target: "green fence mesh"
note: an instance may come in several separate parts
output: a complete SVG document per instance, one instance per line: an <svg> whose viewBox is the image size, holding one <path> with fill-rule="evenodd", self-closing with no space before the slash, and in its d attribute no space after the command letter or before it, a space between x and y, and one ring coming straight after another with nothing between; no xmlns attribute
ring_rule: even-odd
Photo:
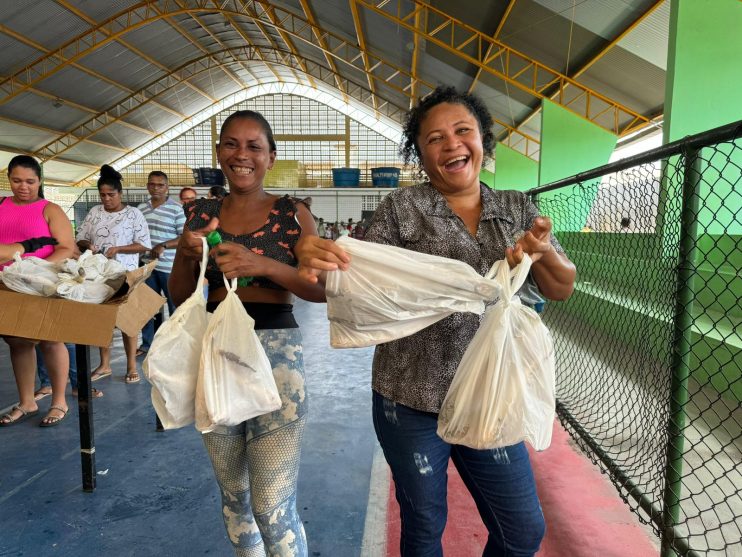
<svg viewBox="0 0 742 557"><path fill-rule="evenodd" d="M742 303L742 122L738 122L530 192L542 213L553 218L555 233L579 271L575 291L570 301L547 304L543 317L554 335L557 354L557 411L564 426L595 463L608 474L624 500L661 538L663 555L742 555Z"/></svg>

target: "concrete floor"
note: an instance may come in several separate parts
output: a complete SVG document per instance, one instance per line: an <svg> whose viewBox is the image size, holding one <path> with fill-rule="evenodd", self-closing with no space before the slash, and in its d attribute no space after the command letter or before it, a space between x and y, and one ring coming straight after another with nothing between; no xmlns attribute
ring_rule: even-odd
<svg viewBox="0 0 742 557"><path fill-rule="evenodd" d="M127 386L123 381L125 363L119 333L114 333L113 376L94 383L106 396L94 400L97 488L93 494L82 492L76 401L68 395L71 411L67 420L55 428L39 429L40 416L13 427L0 429L0 556L149 556L232 555L231 548L222 524L218 490L199 433L192 427L157 433L146 381ZM370 372L372 349L330 350L325 305L298 303L295 312L304 336L310 415L303 445L298 501L308 538L311 556L356 556L361 552L375 442L370 410ZM18 399L5 342L0 342L0 408L7 408ZM48 409L50 397L40 401L40 409ZM93 367L97 362L97 349L92 349Z"/></svg>

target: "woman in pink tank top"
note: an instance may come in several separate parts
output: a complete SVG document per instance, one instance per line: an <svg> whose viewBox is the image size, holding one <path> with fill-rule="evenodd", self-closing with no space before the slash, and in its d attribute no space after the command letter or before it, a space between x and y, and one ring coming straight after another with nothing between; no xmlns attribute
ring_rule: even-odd
<svg viewBox="0 0 742 557"><path fill-rule="evenodd" d="M0 202L0 262L9 263L7 255L19 251L26 257L31 255L51 261L59 261L75 255L73 231L70 221L59 206L41 198L41 167L34 158L24 155L13 157L8 166L8 173L12 194ZM36 367L34 351L36 340L5 336L4 340L10 348L14 374L19 394L19 403L9 412L0 418L0 428L16 424L39 411L34 395ZM40 341L40 347L49 371L52 385L52 400L50 409L39 425L46 427L56 425L66 416L68 409L64 395L69 367L69 359L66 347L60 342ZM44 245L44 238L56 238L57 245Z"/></svg>

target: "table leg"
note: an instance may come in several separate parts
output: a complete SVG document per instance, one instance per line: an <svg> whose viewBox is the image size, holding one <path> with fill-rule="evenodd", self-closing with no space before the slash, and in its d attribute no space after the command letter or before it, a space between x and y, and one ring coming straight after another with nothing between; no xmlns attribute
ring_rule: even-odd
<svg viewBox="0 0 742 557"><path fill-rule="evenodd" d="M96 485L94 432L93 421L92 394L90 360L90 346L76 344L78 403L82 474L83 490L87 492L94 492Z"/></svg>

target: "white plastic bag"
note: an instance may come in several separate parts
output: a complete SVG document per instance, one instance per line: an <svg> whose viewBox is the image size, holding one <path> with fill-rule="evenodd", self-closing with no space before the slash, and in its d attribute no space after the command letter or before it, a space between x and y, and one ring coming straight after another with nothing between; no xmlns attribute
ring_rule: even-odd
<svg viewBox="0 0 742 557"><path fill-rule="evenodd" d="M495 282L480 275L469 265L461 261L416 252L397 247L365 242L342 236L336 243L352 256L352 262L348 271L333 271L328 273L326 280L327 309L330 326L331 345L336 348L364 347L408 336L456 312L484 313L484 302L494 300L499 294L499 287Z"/></svg>
<svg viewBox="0 0 742 557"><path fill-rule="evenodd" d="M215 426L229 426L239 424L251 418L277 410L281 407L281 401L268 358L254 330L254 320L248 315L236 293L237 279L230 281L224 278L227 295L217 308L211 318L204 336L196 394L196 428L202 432L212 431Z"/></svg>
<svg viewBox="0 0 742 557"><path fill-rule="evenodd" d="M122 264L117 261L108 259L103 254L94 254L87 249L77 260L69 258L61 262L58 277L56 292L60 297L84 303L103 303L112 297L125 281L125 275L126 271Z"/></svg>
<svg viewBox="0 0 742 557"><path fill-rule="evenodd" d="M526 439L537 450L547 449L550 444L555 411L555 380L553 343L549 332L535 311L523 305L515 294L526 279L531 265L531 258L524 254L524 261L510 272L506 261L501 261L498 269L493 269L502 288L502 297L486 311L479 329L469 345L458 367L439 414L437 434L448 443L465 445L477 449L489 449L510 446Z"/></svg>
<svg viewBox="0 0 742 557"><path fill-rule="evenodd" d="M54 263L32 256L23 259L18 252L14 255L14 263L2 269L0 276L3 283L11 290L26 294L49 297L56 295L56 285L58 281L57 271L58 265Z"/></svg>
<svg viewBox="0 0 742 557"><path fill-rule="evenodd" d="M177 429L195 421L195 394L203 341L208 322L208 316L203 289L203 283L208 257L208 245L203 237L203 253L200 272L194 292L158 329L142 365L143 372L152 386L151 393L152 402L164 429Z"/></svg>

